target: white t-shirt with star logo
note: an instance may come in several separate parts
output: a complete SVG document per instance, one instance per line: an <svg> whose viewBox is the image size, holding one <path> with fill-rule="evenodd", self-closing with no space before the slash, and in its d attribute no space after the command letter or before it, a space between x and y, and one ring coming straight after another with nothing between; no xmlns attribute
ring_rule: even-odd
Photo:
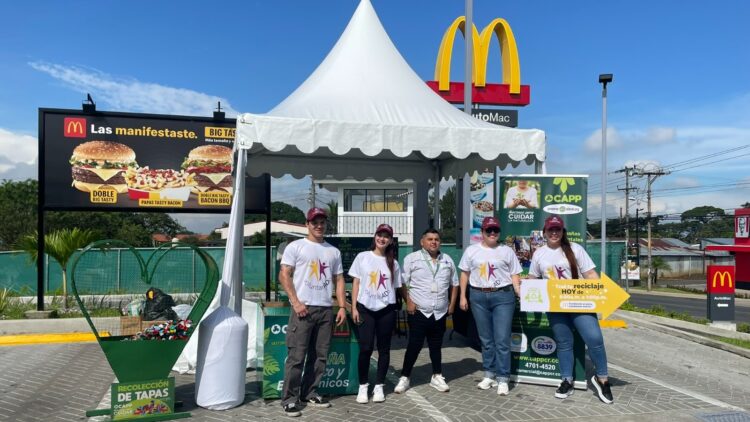
<svg viewBox="0 0 750 422"><path fill-rule="evenodd" d="M459 268L463 271L469 273L469 284L474 287L483 288L500 288L512 284L511 276L519 274L523 271L516 255L511 248L505 245L499 245L494 248L483 246L480 242L467 247L460 261Z"/></svg>
<svg viewBox="0 0 750 422"><path fill-rule="evenodd" d="M391 279L391 274L385 257L376 255L373 251L366 251L358 254L355 258L348 272L349 276L360 279L360 283L357 301L370 310L377 311L386 307L387 305L396 303L396 296L395 289L402 287L402 272L397 260L394 260L393 282Z"/></svg>
<svg viewBox="0 0 750 422"><path fill-rule="evenodd" d="M529 276L533 278L550 279L571 279L572 275L570 265L561 246L554 250L546 245L534 251L531 262L529 272ZM583 278L583 273L595 268L596 266L587 253L584 248L576 243L571 242L571 248L577 261L578 267L579 278Z"/></svg>
<svg viewBox="0 0 750 422"><path fill-rule="evenodd" d="M326 242L319 243L303 238L290 243L285 249L282 257L281 264L293 267L293 284L299 300L307 306L332 306L332 293L335 276L343 273L343 269L340 251Z"/></svg>

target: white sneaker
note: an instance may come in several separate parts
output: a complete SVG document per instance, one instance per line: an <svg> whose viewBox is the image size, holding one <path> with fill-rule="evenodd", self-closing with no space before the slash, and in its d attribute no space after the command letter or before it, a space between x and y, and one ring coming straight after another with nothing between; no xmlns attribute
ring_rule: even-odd
<svg viewBox="0 0 750 422"><path fill-rule="evenodd" d="M384 385L382 384L377 384L374 386L373 397L373 402L376 403L380 403L385 401L385 397L383 389Z"/></svg>
<svg viewBox="0 0 750 422"><path fill-rule="evenodd" d="M394 390L395 393L400 394L404 392L408 389L410 385L410 381L408 377L402 376L401 376Z"/></svg>
<svg viewBox="0 0 750 422"><path fill-rule="evenodd" d="M358 393L356 398L356 402L362 404L366 404L369 402L368 395L368 390L369 384L361 384L359 387Z"/></svg>
<svg viewBox="0 0 750 422"><path fill-rule="evenodd" d="M486 377L476 385L480 389L485 390L489 389L498 385L496 381L491 378Z"/></svg>
<svg viewBox="0 0 750 422"><path fill-rule="evenodd" d="M450 388L449 387L445 381L445 378L440 374L434 374L432 377L430 382L430 386L441 392L448 392Z"/></svg>
<svg viewBox="0 0 750 422"><path fill-rule="evenodd" d="M498 395L502 395L505 396L509 394L509 387L508 383L504 382L502 382L498 384L497 393Z"/></svg>

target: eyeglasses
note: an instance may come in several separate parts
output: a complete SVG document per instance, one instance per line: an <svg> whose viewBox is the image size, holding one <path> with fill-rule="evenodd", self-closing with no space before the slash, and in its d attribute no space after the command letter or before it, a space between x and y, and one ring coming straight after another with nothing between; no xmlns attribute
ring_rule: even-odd
<svg viewBox="0 0 750 422"><path fill-rule="evenodd" d="M488 228L483 231L488 234L498 234L500 231L500 229L498 228Z"/></svg>
<svg viewBox="0 0 750 422"><path fill-rule="evenodd" d="M324 220L320 221L309 221L308 223L312 226L326 226L326 221Z"/></svg>
<svg viewBox="0 0 750 422"><path fill-rule="evenodd" d="M376 235L378 237L387 238L391 238L392 236L387 232L377 232Z"/></svg>

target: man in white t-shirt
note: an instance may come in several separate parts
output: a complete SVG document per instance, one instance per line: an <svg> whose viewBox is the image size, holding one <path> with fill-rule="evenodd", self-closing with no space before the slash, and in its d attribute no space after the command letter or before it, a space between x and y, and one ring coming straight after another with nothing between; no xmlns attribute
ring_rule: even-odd
<svg viewBox="0 0 750 422"><path fill-rule="evenodd" d="M523 209L538 208L537 192L535 188L529 186L527 180L518 180L517 185L509 188L506 194L504 205L505 208L514 209L518 208Z"/></svg>
<svg viewBox="0 0 750 422"><path fill-rule="evenodd" d="M310 407L330 407L330 403L316 391L324 373L333 327L332 295L333 283L336 282L336 296L339 308L335 321L337 326L343 324L346 318L344 278L340 251L326 242L324 238L327 221L327 214L323 209L315 207L307 212L308 237L289 243L284 252L281 261L280 282L289 298L292 309L287 329L286 341L288 350L285 366L284 381L282 393L282 406L287 416L301 416L300 401L305 400Z"/></svg>
<svg viewBox="0 0 750 422"><path fill-rule="evenodd" d="M440 252L441 241L439 232L431 228L424 232L420 241L422 249L405 256L403 271L405 288L402 289L407 306L409 333L408 343L400 378L394 392L403 393L409 388L411 372L426 339L427 340L432 366L431 386L441 392L446 392L450 390L442 374L442 355L441 351L446 325L447 316L452 315L455 308L459 283L456 267L451 257Z"/></svg>

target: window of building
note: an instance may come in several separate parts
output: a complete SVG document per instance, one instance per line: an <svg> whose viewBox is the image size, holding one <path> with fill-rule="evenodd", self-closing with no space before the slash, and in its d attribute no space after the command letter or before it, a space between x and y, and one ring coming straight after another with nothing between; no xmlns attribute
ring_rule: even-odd
<svg viewBox="0 0 750 422"><path fill-rule="evenodd" d="M408 191L405 189L344 189L344 211L357 212L406 212L408 208Z"/></svg>

